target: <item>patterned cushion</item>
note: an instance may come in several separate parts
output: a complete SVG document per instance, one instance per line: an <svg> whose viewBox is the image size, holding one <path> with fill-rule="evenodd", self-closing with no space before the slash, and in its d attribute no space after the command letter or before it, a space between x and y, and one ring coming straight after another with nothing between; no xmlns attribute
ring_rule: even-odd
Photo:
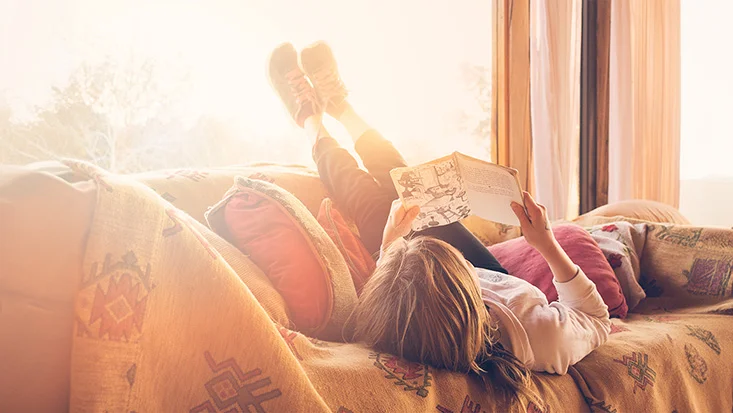
<svg viewBox="0 0 733 413"><path fill-rule="evenodd" d="M675 308L682 304L714 305L733 295L733 230L720 228L657 224L648 224L646 241L641 258L641 283L648 297L659 297L663 299L665 308Z"/></svg>
<svg viewBox="0 0 733 413"><path fill-rule="evenodd" d="M640 257L644 246L646 235L646 224L632 224L628 222L620 221L609 224L604 224L588 228L589 233L598 244L615 273L624 293L629 310L632 310L647 296L639 283L640 273Z"/></svg>
<svg viewBox="0 0 733 413"><path fill-rule="evenodd" d="M347 264L339 250L313 216L300 201L287 191L273 184L259 180L237 177L235 185L215 207L205 215L213 229L248 255L253 262L263 269L287 304L290 317L297 328L305 333L323 338L338 339L342 334L342 328L356 301L356 293Z"/></svg>

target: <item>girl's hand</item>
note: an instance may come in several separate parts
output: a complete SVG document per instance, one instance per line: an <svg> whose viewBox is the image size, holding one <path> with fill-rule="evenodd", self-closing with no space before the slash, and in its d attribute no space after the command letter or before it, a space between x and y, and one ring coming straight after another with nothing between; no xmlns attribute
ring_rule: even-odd
<svg viewBox="0 0 733 413"><path fill-rule="evenodd" d="M414 206L406 210L399 198L392 203L390 214L384 229L382 243L382 249L384 249L395 240L401 237L407 236L410 232L412 224L420 210L419 206Z"/></svg>
<svg viewBox="0 0 733 413"><path fill-rule="evenodd" d="M556 241L553 234L548 220L545 206L536 203L529 193L524 190L523 195L526 208L526 213L523 206L515 202L511 204L513 211L520 221L522 233L529 244L543 254L556 248Z"/></svg>

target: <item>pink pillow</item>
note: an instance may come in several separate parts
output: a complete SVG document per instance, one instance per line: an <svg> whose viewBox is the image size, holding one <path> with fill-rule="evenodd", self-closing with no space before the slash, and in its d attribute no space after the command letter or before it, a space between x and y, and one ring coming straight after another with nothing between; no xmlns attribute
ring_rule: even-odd
<svg viewBox="0 0 733 413"><path fill-rule="evenodd" d="M561 225L553 228L556 239L569 256L586 274L590 280L594 282L612 317L624 318L629 310L620 285L613 270L598 245L587 231L577 225ZM524 236L489 247L490 251L510 274L529 282L544 292L550 302L557 300L558 294L552 282L553 276L549 266L540 254L524 240Z"/></svg>

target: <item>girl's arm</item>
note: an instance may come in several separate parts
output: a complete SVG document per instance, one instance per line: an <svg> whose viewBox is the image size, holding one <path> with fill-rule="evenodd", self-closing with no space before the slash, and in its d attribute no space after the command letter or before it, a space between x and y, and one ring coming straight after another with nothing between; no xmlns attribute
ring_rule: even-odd
<svg viewBox="0 0 733 413"><path fill-rule="evenodd" d="M399 198L398 200L393 201L388 219L384 228L382 242L380 249L380 256L387 248L393 242L398 239L408 235L410 232L412 223L417 216L420 210L419 206L414 206L406 210Z"/></svg>
<svg viewBox="0 0 733 413"><path fill-rule="evenodd" d="M570 366L579 361L607 340L610 329L610 322L608 309L593 283L569 257L557 242L550 228L545 207L536 203L529 194L524 192L525 209L517 203L511 205L519 219L525 239L544 257L551 269L558 294L558 301L534 306L520 304L517 309L517 314L526 330L535 356L535 368L554 373L564 374Z"/></svg>
<svg viewBox="0 0 733 413"><path fill-rule="evenodd" d="M555 283L559 297L558 301L548 303L542 292L536 291L543 296L537 301L532 300L514 303L512 309L525 330L534 358L532 370L561 374L565 374L570 367L581 360L607 341L610 331L610 321L607 309L594 285L581 270L574 279L566 283Z"/></svg>
<svg viewBox="0 0 733 413"><path fill-rule="evenodd" d="M524 192L524 200L526 207L526 212L520 204L516 203L512 203L512 208L520 221L522 232L527 242L537 250L545 259L550 267L556 282L562 283L572 280L577 274L578 268L569 257L557 242L553 234L548 221L545 206L536 203L529 193Z"/></svg>

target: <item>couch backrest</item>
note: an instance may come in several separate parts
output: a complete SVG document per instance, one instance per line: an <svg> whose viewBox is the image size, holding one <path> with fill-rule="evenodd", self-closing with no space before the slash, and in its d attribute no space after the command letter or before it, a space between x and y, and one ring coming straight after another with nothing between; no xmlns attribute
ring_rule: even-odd
<svg viewBox="0 0 733 413"><path fill-rule="evenodd" d="M275 184L294 194L308 209L316 217L321 202L328 194L316 171L302 166L289 166L273 164L260 164L248 166L234 166L222 168L166 170L130 175L130 177L152 188L165 199L204 224L204 213L222 198L223 194L233 185L235 176L241 176L266 180ZM519 228L490 222L477 217L469 217L462 222L471 231L487 246L521 236ZM336 203L336 209L340 206Z"/></svg>
<svg viewBox="0 0 733 413"><path fill-rule="evenodd" d="M90 182L80 182L72 185L53 175L22 167L0 166L0 412L14 412L67 411L70 384L69 379L75 296L81 280L83 255L97 195L96 186Z"/></svg>
<svg viewBox="0 0 733 413"><path fill-rule="evenodd" d="M205 223L204 213L212 206L218 202L229 188L233 186L235 176L241 176L265 180L276 184L294 194L316 216L321 202L328 195L316 172L301 166L288 166L269 164L260 164L249 166L234 166L222 168L192 169L162 170L130 175L131 178L150 187L172 204L190 215L200 222Z"/></svg>

